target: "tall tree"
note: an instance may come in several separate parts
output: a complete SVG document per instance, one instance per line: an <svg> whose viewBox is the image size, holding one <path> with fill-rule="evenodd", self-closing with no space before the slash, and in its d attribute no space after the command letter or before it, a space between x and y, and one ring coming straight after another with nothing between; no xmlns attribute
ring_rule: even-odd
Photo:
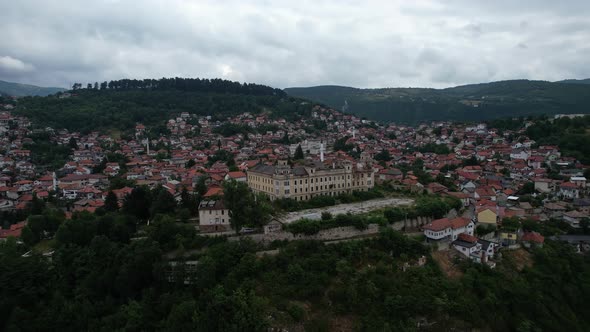
<svg viewBox="0 0 590 332"><path fill-rule="evenodd" d="M71 137L68 143L69 148L75 150L78 148L77 143L77 139L76 141L75 137Z"/></svg>
<svg viewBox="0 0 590 332"><path fill-rule="evenodd" d="M154 189L153 195L154 199L151 206L150 211L152 217L159 213L166 214L173 213L177 206L177 203L174 197L166 188L160 186Z"/></svg>
<svg viewBox="0 0 590 332"><path fill-rule="evenodd" d="M147 187L142 186L134 188L130 194L125 198L123 205L123 211L126 213L134 216L141 220L147 220L150 216L150 207L152 202L152 198L151 193Z"/></svg>
<svg viewBox="0 0 590 332"><path fill-rule="evenodd" d="M254 201L248 187L245 183L232 180L223 182L223 199L225 206L229 209L230 221L233 229L238 233L243 227L249 223L251 217L249 213L251 209L250 208L254 203Z"/></svg>
<svg viewBox="0 0 590 332"><path fill-rule="evenodd" d="M113 212L118 210L119 208L117 196L115 195L113 191L109 191L105 199L104 205L104 209L109 212Z"/></svg>
<svg viewBox="0 0 590 332"><path fill-rule="evenodd" d="M299 144L296 149L295 153L294 154L294 159L296 160L300 160L304 159L304 154L301 145Z"/></svg>

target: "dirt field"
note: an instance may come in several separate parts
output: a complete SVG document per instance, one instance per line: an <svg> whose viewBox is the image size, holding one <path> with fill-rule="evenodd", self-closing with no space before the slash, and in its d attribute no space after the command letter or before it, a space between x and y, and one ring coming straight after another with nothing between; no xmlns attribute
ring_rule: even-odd
<svg viewBox="0 0 590 332"><path fill-rule="evenodd" d="M503 251L503 254L506 259L510 259L514 262L515 266L518 271L522 271L526 267L533 267L533 260L531 254L522 248L516 250L510 251Z"/></svg>
<svg viewBox="0 0 590 332"><path fill-rule="evenodd" d="M448 250L438 251L432 253L432 257L439 266L443 272L447 277L455 279L456 278L460 278L464 273L454 264L455 256L454 251Z"/></svg>

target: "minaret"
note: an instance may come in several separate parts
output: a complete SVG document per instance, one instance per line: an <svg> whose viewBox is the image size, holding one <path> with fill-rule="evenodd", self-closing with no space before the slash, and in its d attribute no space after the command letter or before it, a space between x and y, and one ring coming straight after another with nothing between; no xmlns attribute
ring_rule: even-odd
<svg viewBox="0 0 590 332"><path fill-rule="evenodd" d="M355 138L355 134L356 134L354 126L352 130L353 140Z"/></svg>
<svg viewBox="0 0 590 332"><path fill-rule="evenodd" d="M56 174L54 171L52 175L53 177L53 191L57 192L57 179Z"/></svg>
<svg viewBox="0 0 590 332"><path fill-rule="evenodd" d="M322 142L320 145L320 161L323 162L324 162L324 145Z"/></svg>
<svg viewBox="0 0 590 332"><path fill-rule="evenodd" d="M149 137L147 140L147 154L149 157L150 153L150 146Z"/></svg>

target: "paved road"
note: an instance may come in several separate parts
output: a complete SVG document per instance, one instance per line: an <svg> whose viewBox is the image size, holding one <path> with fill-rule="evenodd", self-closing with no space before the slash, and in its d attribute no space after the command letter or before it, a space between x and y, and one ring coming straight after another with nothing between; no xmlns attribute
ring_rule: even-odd
<svg viewBox="0 0 590 332"><path fill-rule="evenodd" d="M361 202L342 204L321 208L304 210L288 213L280 220L284 223L289 223L303 218L316 219L321 219L321 213L326 211L331 213L333 215L345 214L349 212L353 214L365 213L370 211L388 207L392 207L402 205L410 205L414 203L414 199L400 198L382 198Z"/></svg>

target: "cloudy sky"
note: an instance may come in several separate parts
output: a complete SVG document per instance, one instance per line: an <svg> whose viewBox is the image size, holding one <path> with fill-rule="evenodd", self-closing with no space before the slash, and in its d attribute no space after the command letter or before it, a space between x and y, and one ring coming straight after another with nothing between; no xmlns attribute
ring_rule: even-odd
<svg viewBox="0 0 590 332"><path fill-rule="evenodd" d="M32 84L68 87L73 82L91 82L122 78L197 77L220 77L233 80L262 83L277 87L335 84L362 87L391 87L402 86L443 87L469 83L520 78L551 80L590 77L590 0L481 0L351 1L299 0L295 1L265 0L236 1L232 0L143 0L139 1L111 0L77 1L55 0L19 1L0 1L0 79Z"/></svg>

